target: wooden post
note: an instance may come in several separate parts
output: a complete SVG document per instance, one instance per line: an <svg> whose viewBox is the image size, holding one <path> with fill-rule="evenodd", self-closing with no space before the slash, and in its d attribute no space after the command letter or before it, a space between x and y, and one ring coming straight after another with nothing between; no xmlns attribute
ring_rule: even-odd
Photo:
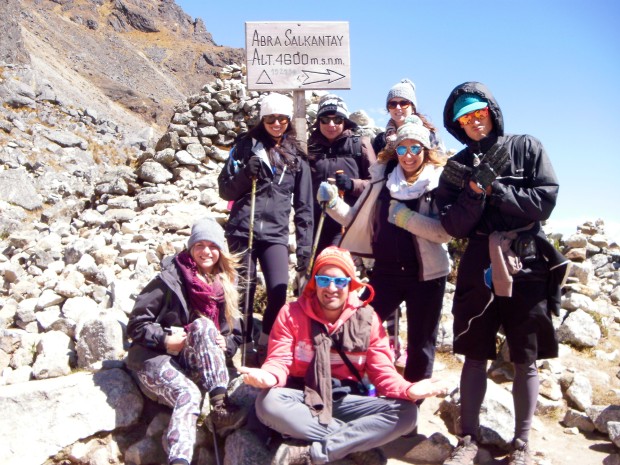
<svg viewBox="0 0 620 465"><path fill-rule="evenodd" d="M307 153L307 128L306 117L305 94L305 90L293 90L294 112L294 125L297 136L297 139L305 152Z"/></svg>

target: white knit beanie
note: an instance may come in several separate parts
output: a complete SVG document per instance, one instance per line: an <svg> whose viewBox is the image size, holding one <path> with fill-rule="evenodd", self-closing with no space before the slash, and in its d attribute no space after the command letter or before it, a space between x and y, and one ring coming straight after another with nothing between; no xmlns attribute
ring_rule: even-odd
<svg viewBox="0 0 620 465"><path fill-rule="evenodd" d="M263 118L264 116L277 114L286 116L291 120L293 116L293 102L290 98L278 93L271 93L263 98L260 104L260 118Z"/></svg>

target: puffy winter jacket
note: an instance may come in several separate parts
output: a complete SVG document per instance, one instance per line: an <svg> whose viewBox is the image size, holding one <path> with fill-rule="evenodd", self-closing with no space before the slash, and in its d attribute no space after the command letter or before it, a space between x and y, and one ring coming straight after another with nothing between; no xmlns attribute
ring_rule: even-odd
<svg viewBox="0 0 620 465"><path fill-rule="evenodd" d="M339 202L333 209L327 209L328 214L341 224L346 225L347 229L340 245L354 254L365 257L381 258L373 248L373 224L375 220L377 199L386 181L386 164L377 163L371 167L372 180L353 207ZM411 236L418 250L419 258L420 280L425 281L448 275L450 268L449 259L445 243L449 241L451 237L442 226L438 218L438 212L436 204L425 195L421 197L418 206L418 214L413 217L413 226L416 234Z"/></svg>
<svg viewBox="0 0 620 465"><path fill-rule="evenodd" d="M166 350L164 342L166 336L165 329L172 327L184 327L198 317L196 313L191 311L188 307L187 297L183 280L174 257L167 257L163 260L161 273L146 285L137 298L127 326L127 333L132 342L132 347L139 346L150 350L147 358L165 354ZM220 333L225 337L227 348L225 352L228 359L232 358L242 341L241 329L238 321L234 321L234 327L230 328L226 319L223 304L219 307L219 321Z"/></svg>
<svg viewBox="0 0 620 465"><path fill-rule="evenodd" d="M489 234L494 231L509 231L524 227L533 222L539 222L548 219L555 205L559 188L556 176L550 161L540 141L530 135L504 135L503 117L499 105L488 89L482 84L475 82L468 82L454 89L447 101L444 111L444 124L449 133L468 146L454 156L453 160L469 167L474 167L474 154L484 154L498 141L510 152L510 164L492 184L492 192L490 196L478 195L467 185L462 190L440 179L436 198L441 211L441 222L448 233L459 238L467 237L477 234ZM464 93L474 93L487 100L493 124L493 132L479 143L468 137L458 122L452 121L454 100Z"/></svg>
<svg viewBox="0 0 620 465"><path fill-rule="evenodd" d="M247 238L249 233L251 198L251 180L245 173L243 167L252 155L259 155L263 161L263 176L257 181L253 240L288 245L289 229L289 218L292 204L294 211L294 220L297 243L297 255L298 263L307 263L310 253L312 242L313 212L313 198L310 169L303 153L295 152L297 167L293 169L283 168L272 168L265 150L256 139L241 138L234 147L224 168L218 178L220 198L234 201L225 229L227 237ZM283 141L283 146L293 152L295 148Z"/></svg>

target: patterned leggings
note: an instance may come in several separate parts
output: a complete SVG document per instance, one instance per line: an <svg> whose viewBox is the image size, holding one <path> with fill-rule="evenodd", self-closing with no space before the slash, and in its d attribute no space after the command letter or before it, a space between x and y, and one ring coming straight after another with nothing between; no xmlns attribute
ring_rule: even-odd
<svg viewBox="0 0 620 465"><path fill-rule="evenodd" d="M218 330L209 318L198 318L188 326L185 346L177 357L164 357L165 362L149 360L136 374L144 389L156 397L159 402L173 409L168 428L162 439L164 448L168 454L169 463L176 459L184 459L191 463L196 437L196 425L202 398L201 390L209 392L216 388L227 388L229 380L224 351L215 343Z"/></svg>

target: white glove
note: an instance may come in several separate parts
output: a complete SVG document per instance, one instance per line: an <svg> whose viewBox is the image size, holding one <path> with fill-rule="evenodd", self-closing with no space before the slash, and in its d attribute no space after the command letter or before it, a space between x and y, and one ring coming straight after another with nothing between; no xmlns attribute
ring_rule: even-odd
<svg viewBox="0 0 620 465"><path fill-rule="evenodd" d="M317 201L321 204L325 204L329 208L333 208L337 202L338 196L338 190L337 186L328 183L328 182L322 181L317 192Z"/></svg>

